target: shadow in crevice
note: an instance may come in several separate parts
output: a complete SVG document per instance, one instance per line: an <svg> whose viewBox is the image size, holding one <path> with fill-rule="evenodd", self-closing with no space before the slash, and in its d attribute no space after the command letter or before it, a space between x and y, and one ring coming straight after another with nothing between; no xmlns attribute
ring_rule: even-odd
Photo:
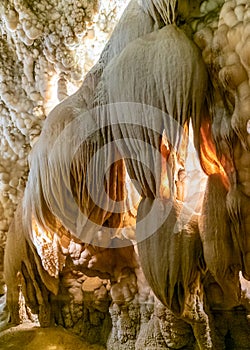
<svg viewBox="0 0 250 350"><path fill-rule="evenodd" d="M233 338L232 339L230 331L228 331L225 337L225 349L229 350L233 350L237 349L235 348L235 344Z"/></svg>

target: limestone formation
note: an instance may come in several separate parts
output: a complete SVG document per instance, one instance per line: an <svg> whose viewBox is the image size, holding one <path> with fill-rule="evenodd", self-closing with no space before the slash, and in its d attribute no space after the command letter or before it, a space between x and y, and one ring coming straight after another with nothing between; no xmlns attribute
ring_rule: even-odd
<svg viewBox="0 0 250 350"><path fill-rule="evenodd" d="M67 11L63 1L28 2L14 0L0 4L2 38L0 44L2 54L1 81L1 126L0 207L2 247L5 241L4 233L8 230L4 261L4 277L7 288L6 297L12 323L20 323L27 319L38 321L42 327L61 325L89 342L102 345L109 349L191 349L249 349L250 275L249 205L249 159L250 139L249 98L249 47L250 7L247 0L131 0L101 53L97 52L97 39L103 43L125 3L117 0L105 5L105 1L67 1ZM96 63L90 70L91 63L100 55ZM5 286L0 291L4 299Z"/></svg>

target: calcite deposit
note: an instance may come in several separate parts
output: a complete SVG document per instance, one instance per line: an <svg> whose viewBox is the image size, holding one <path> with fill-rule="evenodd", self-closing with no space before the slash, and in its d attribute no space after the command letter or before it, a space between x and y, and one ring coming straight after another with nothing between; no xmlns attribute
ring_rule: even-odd
<svg viewBox="0 0 250 350"><path fill-rule="evenodd" d="M76 90L81 83L85 74L96 61L105 43L127 2L115 1L106 2L88 1L42 1L34 2L14 1L2 1L0 5L0 33L0 57L0 111L1 115L0 128L1 141L0 154L0 235L1 250L5 247L6 235L15 210L23 195L29 169L28 156L40 133L45 119L51 109L59 102ZM3 279L0 278L1 288L3 288Z"/></svg>
<svg viewBox="0 0 250 350"><path fill-rule="evenodd" d="M1 241L0 266L4 264L4 283L1 292L3 300L1 326L6 318L17 324L28 320L39 323L41 327L62 326L89 342L102 345L111 350L174 349L198 350L219 349L249 350L250 275L249 204L250 159L249 82L249 44L250 8L248 0L171 0L91 1L50 1L30 2L14 0L0 4L1 22L1 75L0 220ZM5 311L5 297L9 312Z"/></svg>

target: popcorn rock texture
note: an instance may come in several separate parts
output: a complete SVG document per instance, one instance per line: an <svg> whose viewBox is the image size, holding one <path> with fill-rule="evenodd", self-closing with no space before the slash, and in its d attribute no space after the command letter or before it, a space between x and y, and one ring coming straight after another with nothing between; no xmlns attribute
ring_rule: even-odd
<svg viewBox="0 0 250 350"><path fill-rule="evenodd" d="M52 108L79 87L86 73L96 61L104 45L127 2L119 1L100 2L96 1L36 1L2 0L0 6L0 82L0 161L0 246L4 249L8 229L17 205L22 198L29 170L28 157L32 148L40 134L44 121Z"/></svg>
<svg viewBox="0 0 250 350"><path fill-rule="evenodd" d="M124 3L120 1L102 2L83 1L46 3L4 2L1 8L2 52L9 69L2 69L1 85L3 150L0 177L3 190L1 194L3 247L5 234L8 229L4 263L4 276L7 287L6 296L12 322L19 323L26 319L38 320L41 326L61 325L89 342L98 343L110 349L184 349L188 350L229 349L248 349L250 333L249 322L250 261L249 218L250 149L249 88L249 3L245 0L182 1L178 0L131 0L100 55L96 39L104 43L121 13ZM82 137L90 129L91 137ZM95 157L100 150L104 150L101 157ZM21 203L27 176L28 180Z"/></svg>

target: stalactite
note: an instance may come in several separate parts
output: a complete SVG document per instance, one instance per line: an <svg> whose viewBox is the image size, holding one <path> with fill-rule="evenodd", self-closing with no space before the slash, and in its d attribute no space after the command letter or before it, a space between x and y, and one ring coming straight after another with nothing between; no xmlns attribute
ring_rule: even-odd
<svg viewBox="0 0 250 350"><path fill-rule="evenodd" d="M54 7L46 0L31 3L23 0L3 1L0 6L2 37L0 41L1 61L0 74L1 80L0 165L0 246L5 246L5 234L8 230L4 264L10 319L17 323L26 319L39 320L41 326L61 325L89 341L105 345L110 349L174 348L199 349L247 349L249 308L250 250L248 235L249 223L249 78L249 8L247 0L176 1L172 0L131 0L94 67L90 67L99 54L95 38L104 43L123 4L120 0L99 5L97 15L97 2L68 0L66 11L61 0L56 0ZM18 201L19 205L11 225L11 219ZM196 165L195 152L202 166ZM27 178L25 193L21 200Z"/></svg>

